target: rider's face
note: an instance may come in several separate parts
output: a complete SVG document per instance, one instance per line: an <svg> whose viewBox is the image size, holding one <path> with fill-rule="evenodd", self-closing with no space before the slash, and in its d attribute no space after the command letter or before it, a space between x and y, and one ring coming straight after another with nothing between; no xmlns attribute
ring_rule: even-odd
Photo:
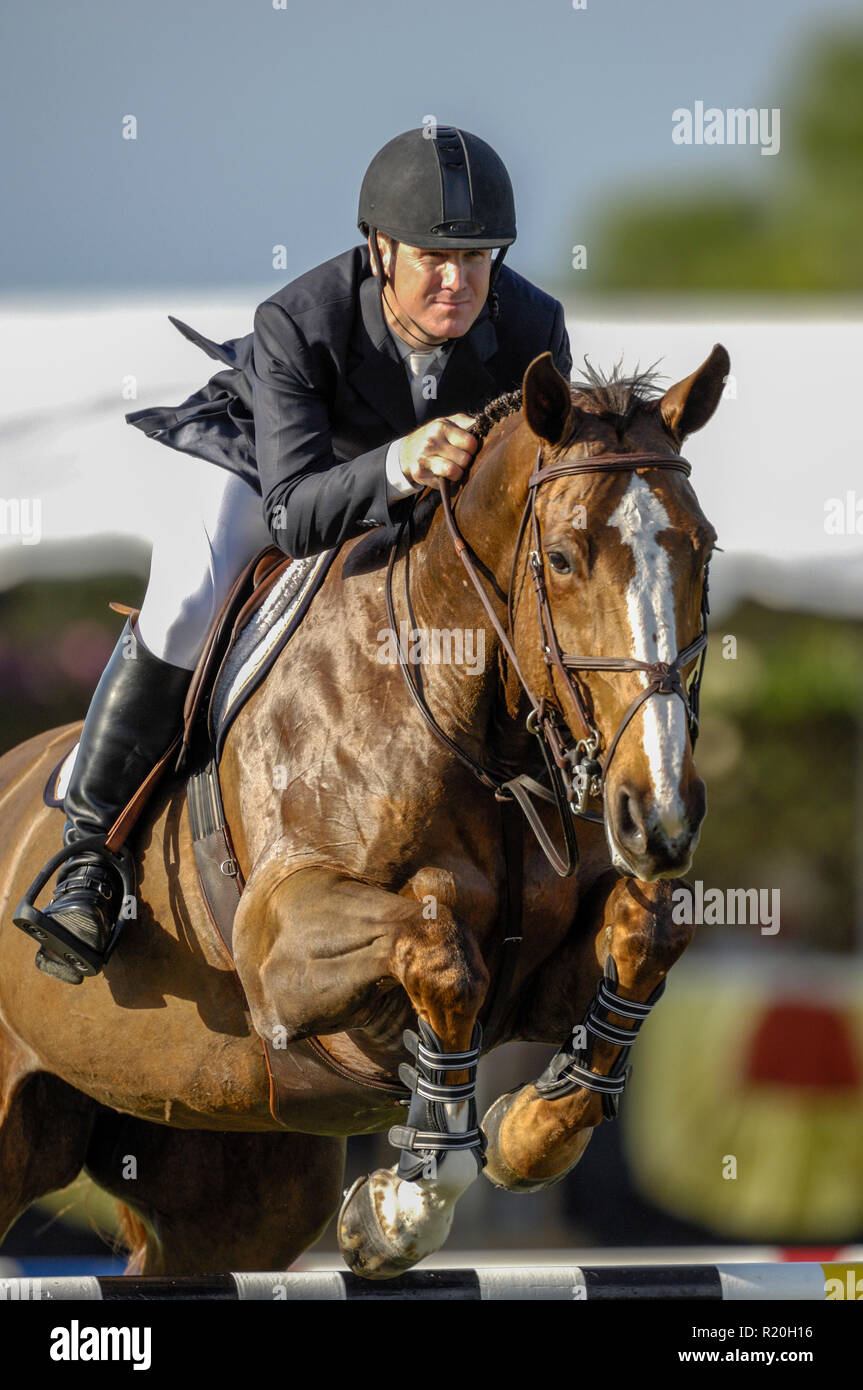
<svg viewBox="0 0 863 1390"><path fill-rule="evenodd" d="M470 328L480 313L488 294L492 252L488 249L435 250L418 248L399 242L391 291L406 314L419 325L430 340L462 337ZM381 236L379 242L385 272L391 276L392 246Z"/></svg>

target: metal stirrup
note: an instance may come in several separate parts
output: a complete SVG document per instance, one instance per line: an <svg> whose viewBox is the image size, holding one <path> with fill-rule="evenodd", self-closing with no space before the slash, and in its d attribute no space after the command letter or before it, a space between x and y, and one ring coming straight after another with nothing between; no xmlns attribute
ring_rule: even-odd
<svg viewBox="0 0 863 1390"><path fill-rule="evenodd" d="M136 872L134 859L127 845L114 850L106 849L104 834L97 834L80 838L65 846L50 858L30 885L13 912L13 922L40 943L51 944L51 949L59 951L74 951L80 962L81 974L96 975L111 956L120 934L120 914L124 900L135 895L136 887ZM64 926L36 908L35 901L62 863L83 853L93 853L120 877L122 888L112 933L103 952L99 952ZM88 865L82 871L75 871L69 876L72 881L79 874L96 867ZM58 891L67 886L64 879L58 886ZM68 886L75 887L74 880Z"/></svg>

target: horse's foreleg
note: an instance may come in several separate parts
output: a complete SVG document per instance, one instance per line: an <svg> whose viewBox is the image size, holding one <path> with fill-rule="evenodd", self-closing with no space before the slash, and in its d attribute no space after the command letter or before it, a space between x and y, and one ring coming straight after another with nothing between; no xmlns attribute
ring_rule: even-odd
<svg viewBox="0 0 863 1390"><path fill-rule="evenodd" d="M479 1059L480 1031L476 1021L488 987L488 974L473 937L463 929L445 902L446 885L430 873L418 876L411 888L426 903L434 903L434 916L419 915L404 925L393 942L391 971L407 993L418 1019L418 1032L404 1034L416 1065L399 1069L413 1093L405 1123L390 1130L390 1141L402 1149L398 1164L359 1181L347 1196L339 1217L338 1238L344 1259L355 1272L369 1278L386 1278L402 1272L442 1246L450 1231L456 1202L481 1170L483 1141L475 1104L476 1067Z"/></svg>
<svg viewBox="0 0 863 1390"><path fill-rule="evenodd" d="M402 1076L413 1092L405 1123L390 1131L394 1146L401 1151L399 1163L355 1184L342 1206L338 1228L341 1251L352 1270L370 1278L388 1278L410 1267L445 1241L458 1197L475 1180L481 1164L481 1139L473 1096L478 1048L476 1020L488 987L488 975L473 937L457 920L447 901L452 886L427 870L398 895L329 867L308 867L278 879L275 867L251 878L238 912L235 936L236 959L258 1031L269 1037L280 1026L289 1040L310 1033L372 1028L386 996L398 985L405 991L405 1019L417 1014L418 1032L405 1034L414 1066L403 1065Z"/></svg>
<svg viewBox="0 0 863 1390"><path fill-rule="evenodd" d="M614 1038L634 1037L661 992L666 974L692 938L692 928L672 922L672 881L649 883L617 878L608 894L594 897L588 906L590 921L578 920L573 934L539 974L525 1008L552 1012L557 1033L572 1032L541 1078L497 1099L482 1121L488 1140L486 1176L496 1185L525 1193L553 1185L576 1165L601 1118L613 1118L628 1074L629 1047ZM541 1035L548 1026L533 1020L530 1034ZM617 1011L609 1001L620 998Z"/></svg>

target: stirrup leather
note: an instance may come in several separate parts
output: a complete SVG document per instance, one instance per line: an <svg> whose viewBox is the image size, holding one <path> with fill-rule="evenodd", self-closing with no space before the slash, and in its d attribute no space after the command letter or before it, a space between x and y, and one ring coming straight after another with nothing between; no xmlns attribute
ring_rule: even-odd
<svg viewBox="0 0 863 1390"><path fill-rule="evenodd" d="M627 1057L643 1023L664 992L667 981L663 979L644 1004L627 999L617 993L618 974L614 959L609 955L606 962L604 975L598 981L595 993L581 1026L588 1032L586 1047L577 1047L574 1040L576 1028L535 1084L535 1089L544 1099L557 1099L570 1094L582 1087L602 1094L602 1110L605 1120L617 1118L620 1097L623 1093L632 1071ZM600 1075L590 1069L596 1038L620 1046L621 1050L608 1075ZM632 1020L632 1028L623 1028L608 1021L610 1013Z"/></svg>
<svg viewBox="0 0 863 1390"><path fill-rule="evenodd" d="M486 1138L479 1126L476 1102L476 1072L481 1048L482 1030L478 1021L474 1027L469 1051L444 1053L439 1038L424 1020L418 1019L419 1034L407 1029L403 1036L405 1046L416 1060L416 1068L403 1062L399 1067L399 1077L411 1092L408 1115L406 1124L393 1126L388 1133L389 1142L401 1151L397 1172L399 1178L413 1180L425 1174L430 1162L440 1167L451 1151L473 1151L480 1172L485 1165ZM445 1104L468 1103L467 1126L464 1132L450 1132ZM459 1084L446 1084L444 1078L447 1072L468 1070L469 1081Z"/></svg>
<svg viewBox="0 0 863 1390"><path fill-rule="evenodd" d="M75 967L85 976L97 975L111 956L119 935L119 911L127 897L134 896L136 884L134 860L126 845L112 852L105 848L105 835L95 835L80 838L62 849L50 859L30 885L13 913L13 922L43 946L64 956L69 951L76 956ZM123 890L111 937L104 951L100 953L54 919L35 907L35 901L61 864L83 852L96 852L120 877ZM87 868L69 875L68 887L96 887L83 881ZM68 885L64 879L57 889Z"/></svg>

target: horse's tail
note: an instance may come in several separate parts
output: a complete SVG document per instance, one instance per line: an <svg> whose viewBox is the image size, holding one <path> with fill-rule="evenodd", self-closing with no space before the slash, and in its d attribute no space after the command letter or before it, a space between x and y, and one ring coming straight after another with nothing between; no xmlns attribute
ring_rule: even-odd
<svg viewBox="0 0 863 1390"><path fill-rule="evenodd" d="M143 1220L122 1202L117 1201L115 1205L119 1240L129 1253L128 1263L124 1272L128 1275L142 1274L147 1250L148 1230Z"/></svg>

